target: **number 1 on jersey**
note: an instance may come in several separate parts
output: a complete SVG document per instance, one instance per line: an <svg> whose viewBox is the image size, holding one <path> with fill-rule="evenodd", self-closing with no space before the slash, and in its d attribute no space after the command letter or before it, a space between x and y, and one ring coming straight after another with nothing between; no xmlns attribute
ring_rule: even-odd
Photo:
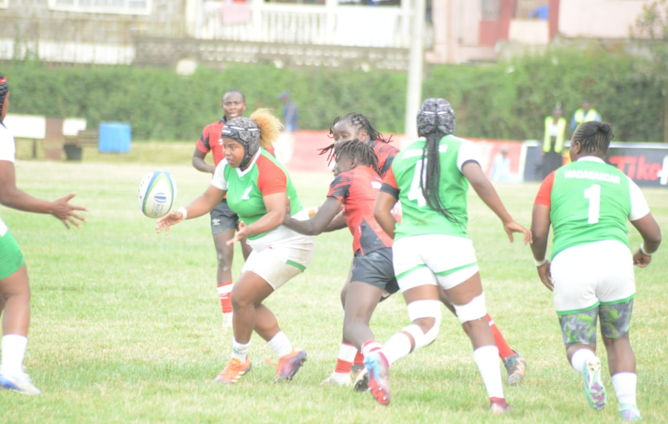
<svg viewBox="0 0 668 424"><path fill-rule="evenodd" d="M589 200L588 217L588 224L594 224L598 223L599 219L600 211L600 204L601 186L597 184L593 184L592 186L584 190L584 198Z"/></svg>

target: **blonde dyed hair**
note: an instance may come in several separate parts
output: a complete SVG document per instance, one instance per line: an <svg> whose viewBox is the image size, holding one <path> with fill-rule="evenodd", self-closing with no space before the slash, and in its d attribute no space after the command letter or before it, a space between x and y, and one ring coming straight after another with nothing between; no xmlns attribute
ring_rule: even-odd
<svg viewBox="0 0 668 424"><path fill-rule="evenodd" d="M278 118L272 114L271 110L267 108L259 108L250 115L250 119L254 121L260 131L260 145L264 148L269 147L273 142L277 140L280 132L284 127Z"/></svg>

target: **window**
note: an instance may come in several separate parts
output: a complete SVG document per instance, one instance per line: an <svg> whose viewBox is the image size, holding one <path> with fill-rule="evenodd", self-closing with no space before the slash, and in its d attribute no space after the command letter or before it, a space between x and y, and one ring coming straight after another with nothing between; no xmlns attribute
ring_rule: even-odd
<svg viewBox="0 0 668 424"><path fill-rule="evenodd" d="M547 20L549 12L549 0L516 0L514 6L515 8L513 17L517 19L534 19Z"/></svg>
<svg viewBox="0 0 668 424"><path fill-rule="evenodd" d="M482 0L482 16L483 20L490 20L494 21L499 19L500 13L500 0Z"/></svg>
<svg viewBox="0 0 668 424"><path fill-rule="evenodd" d="M145 15L150 13L151 4L151 0L50 0L49 6L52 10L56 10L85 13L99 13L122 14L132 14Z"/></svg>

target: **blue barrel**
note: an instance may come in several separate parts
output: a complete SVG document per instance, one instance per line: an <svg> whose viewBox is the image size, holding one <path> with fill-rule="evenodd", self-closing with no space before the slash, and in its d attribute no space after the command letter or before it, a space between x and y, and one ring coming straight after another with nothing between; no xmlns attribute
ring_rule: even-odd
<svg viewBox="0 0 668 424"><path fill-rule="evenodd" d="M102 122L99 126L99 152L106 153L125 153L130 151L131 141L131 128L130 124L118 122Z"/></svg>

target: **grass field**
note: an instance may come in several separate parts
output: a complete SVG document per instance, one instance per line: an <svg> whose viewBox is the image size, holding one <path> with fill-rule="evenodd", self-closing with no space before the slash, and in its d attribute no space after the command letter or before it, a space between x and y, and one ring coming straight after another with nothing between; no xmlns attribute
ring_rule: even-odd
<svg viewBox="0 0 668 424"><path fill-rule="evenodd" d="M539 283L528 246L508 243L497 220L474 195L470 196L470 234L476 247L490 313L513 347L528 359L527 379L518 387L504 389L514 412L501 418L488 414L486 394L472 356L471 348L457 320L445 313L440 336L434 344L398 362L391 371L393 399L389 407L378 406L368 394L358 394L349 389L318 386L334 367L343 318L338 296L351 260L351 236L345 231L318 237L316 257L307 271L270 297L267 303L294 344L307 350L310 358L291 384L271 385L275 369L263 362L274 355L260 338L253 336L250 356L255 367L239 384L229 387L211 383L230 356L232 335L221 328L222 319L215 289L215 254L206 217L175 226L167 237L154 234L155 222L141 215L136 198L139 181L145 173L160 167L174 173L178 186L178 207L203 191L210 178L189 167L192 144L167 144L165 156L151 147L154 158L141 152L145 145L135 144L132 156L100 155L86 148L82 164L19 160L16 165L18 186L39 197L56 198L76 190L74 203L89 207L88 222L83 229L67 231L54 217L22 213L2 207L0 213L19 242L28 263L32 289L32 323L26 365L42 396L28 397L5 391L0 392L0 407L2 423L100 423L105 422L228 423L328 423L537 422L562 423L619 421L616 400L611 394L607 409L598 414L586 405L579 376L567 365L550 293ZM646 422L668 422L665 404L668 385L668 296L665 286L668 264L666 245L648 269L636 271L638 292L631 335L638 360L639 387L638 402ZM402 297L394 296L378 308L371 325L382 342L409 322ZM529 226L531 205L538 184L500 185L498 191L516 220ZM318 205L324 200L329 175L296 174L292 175L305 205ZM668 228L668 191L644 190L656 218L664 230ZM629 237L636 248L640 238L633 230ZM234 275L238 275L242 260L236 259ZM604 381L612 395L610 377L605 374Z"/></svg>

